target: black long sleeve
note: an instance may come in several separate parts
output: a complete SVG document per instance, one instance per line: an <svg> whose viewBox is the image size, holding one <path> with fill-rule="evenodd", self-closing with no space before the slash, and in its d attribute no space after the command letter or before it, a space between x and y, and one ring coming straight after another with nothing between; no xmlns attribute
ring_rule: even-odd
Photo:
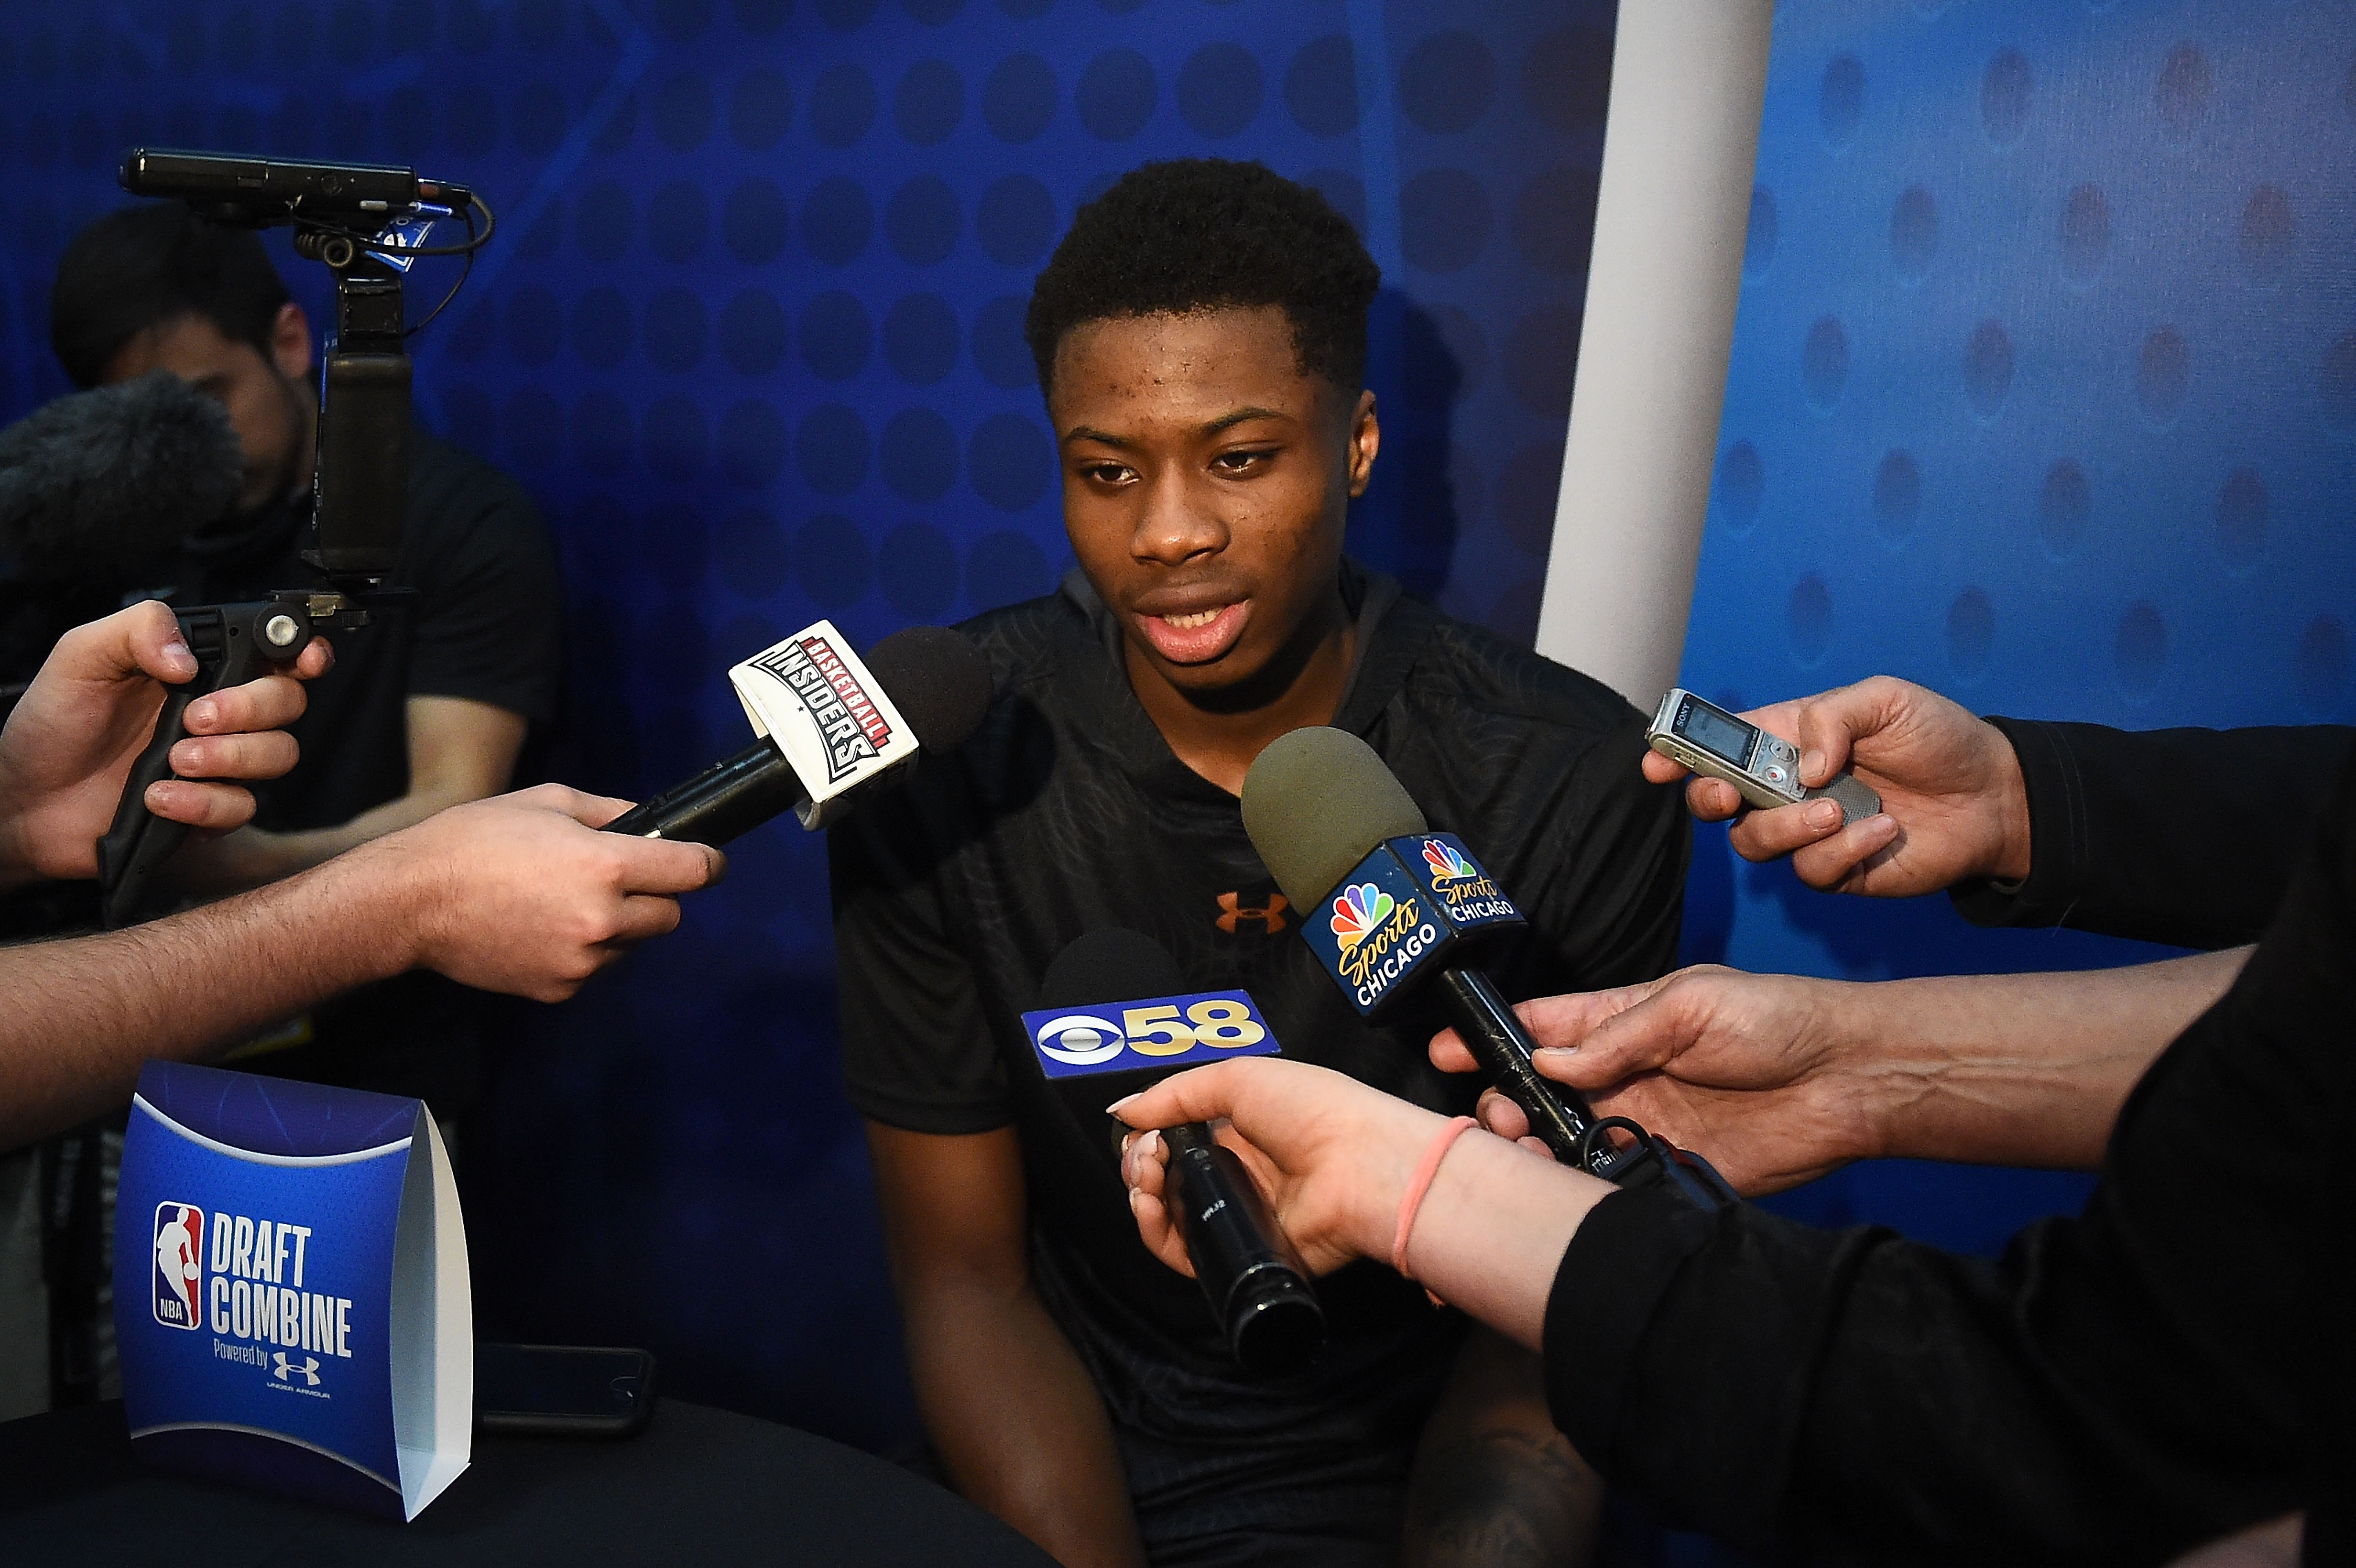
<svg viewBox="0 0 2356 1568"><path fill-rule="evenodd" d="M2356 730L2338 726L2122 731L2094 725L1990 718L2013 743L2026 784L2032 835L2032 873L2011 893L1983 881L1960 885L1950 893L1959 912L1981 926L2060 926L2189 947L2216 949L2254 942L2272 917L2310 839L2309 828L2356 743Z"/></svg>
<svg viewBox="0 0 2356 1568"><path fill-rule="evenodd" d="M1651 1192L1615 1193L1588 1216L1563 1258L1545 1322L1549 1394L1557 1421L1606 1477L1674 1521L1815 1563L2159 1563L2198 1543L2305 1506L2332 1507L2329 1477L2345 1472L2351 1407L2348 1339L2356 1313L2347 1202L2356 1061L2356 768L2348 768L2294 871L2283 907L2233 987L2158 1058L2125 1105L2085 1212L2030 1226L1996 1263L1954 1257L1875 1229L1819 1232L1747 1208L1705 1216Z"/></svg>

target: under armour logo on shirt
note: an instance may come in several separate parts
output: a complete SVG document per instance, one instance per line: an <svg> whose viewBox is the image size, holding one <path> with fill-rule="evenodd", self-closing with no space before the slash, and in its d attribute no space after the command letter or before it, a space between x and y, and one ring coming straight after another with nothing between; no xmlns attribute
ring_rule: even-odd
<svg viewBox="0 0 2356 1568"><path fill-rule="evenodd" d="M1241 907L1241 895L1237 892L1226 892L1217 895L1217 902L1223 912L1216 917L1215 924L1222 932L1230 934L1237 933L1240 922L1259 922L1265 933L1271 935L1283 932L1288 924L1283 915L1288 906L1285 897L1280 892L1271 891L1264 907Z"/></svg>

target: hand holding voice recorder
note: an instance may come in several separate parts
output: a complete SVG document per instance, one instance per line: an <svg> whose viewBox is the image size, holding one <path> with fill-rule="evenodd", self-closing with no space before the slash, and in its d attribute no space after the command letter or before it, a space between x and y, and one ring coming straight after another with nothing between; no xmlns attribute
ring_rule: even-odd
<svg viewBox="0 0 2356 1568"><path fill-rule="evenodd" d="M1723 781L1734 786L1751 805L1766 810L1821 798L1833 799L1842 807L1844 827L1880 812L1879 795L1845 771L1837 773L1822 787L1805 787L1799 779L1800 752L1796 746L1681 688L1672 688L1665 697L1646 733L1651 749L1701 775Z"/></svg>

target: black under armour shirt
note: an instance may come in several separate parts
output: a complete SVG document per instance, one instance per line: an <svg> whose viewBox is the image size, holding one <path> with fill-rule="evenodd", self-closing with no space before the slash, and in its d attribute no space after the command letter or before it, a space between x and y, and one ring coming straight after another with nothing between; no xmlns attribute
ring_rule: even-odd
<svg viewBox="0 0 2356 1568"><path fill-rule="evenodd" d="M1443 1020L1427 1008L1369 1029L1319 965L1245 831L1237 800L1179 762L1137 699L1126 671L1118 621L1076 570L1058 592L966 623L990 659L995 695L986 721L960 751L920 759L908 786L870 805L830 835L846 1087L862 1114L895 1128L954 1136L1015 1125L1024 1147L1034 1283L1095 1378L1113 1420L1149 1545L1192 1517L1309 1529L1300 1499L1396 1484L1446 1371L1462 1325L1388 1269L1360 1264L1321 1283L1330 1338L1317 1363L1291 1376L1254 1380L1235 1364L1195 1284L1154 1261L1141 1242L1106 1137L1049 1089L1020 1022L1055 955L1086 932L1119 925L1152 935L1174 955L1191 989L1248 989L1290 1057L1328 1066L1427 1107L1468 1111L1481 1085L1432 1069L1426 1046ZM1401 594L1390 580L1345 564L1343 589L1359 634L1355 665L1335 723L1366 739L1438 828L1457 833L1530 917L1531 931L1491 972L1514 998L1627 984L1662 974L1676 954L1689 830L1678 791L1642 780L1644 716L1599 683Z"/></svg>

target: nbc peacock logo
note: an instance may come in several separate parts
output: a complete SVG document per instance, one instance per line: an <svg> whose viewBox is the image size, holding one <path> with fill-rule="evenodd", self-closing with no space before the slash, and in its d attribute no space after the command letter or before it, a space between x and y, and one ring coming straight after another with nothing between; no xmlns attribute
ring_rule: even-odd
<svg viewBox="0 0 2356 1568"><path fill-rule="evenodd" d="M1347 952L1360 944L1391 914L1397 906L1393 896L1370 882L1346 886L1333 901L1330 924L1342 950Z"/></svg>
<svg viewBox="0 0 2356 1568"><path fill-rule="evenodd" d="M1426 838L1422 848L1422 857L1430 869L1432 880L1436 883L1451 880L1478 876L1478 870L1470 861L1451 846L1435 838Z"/></svg>

